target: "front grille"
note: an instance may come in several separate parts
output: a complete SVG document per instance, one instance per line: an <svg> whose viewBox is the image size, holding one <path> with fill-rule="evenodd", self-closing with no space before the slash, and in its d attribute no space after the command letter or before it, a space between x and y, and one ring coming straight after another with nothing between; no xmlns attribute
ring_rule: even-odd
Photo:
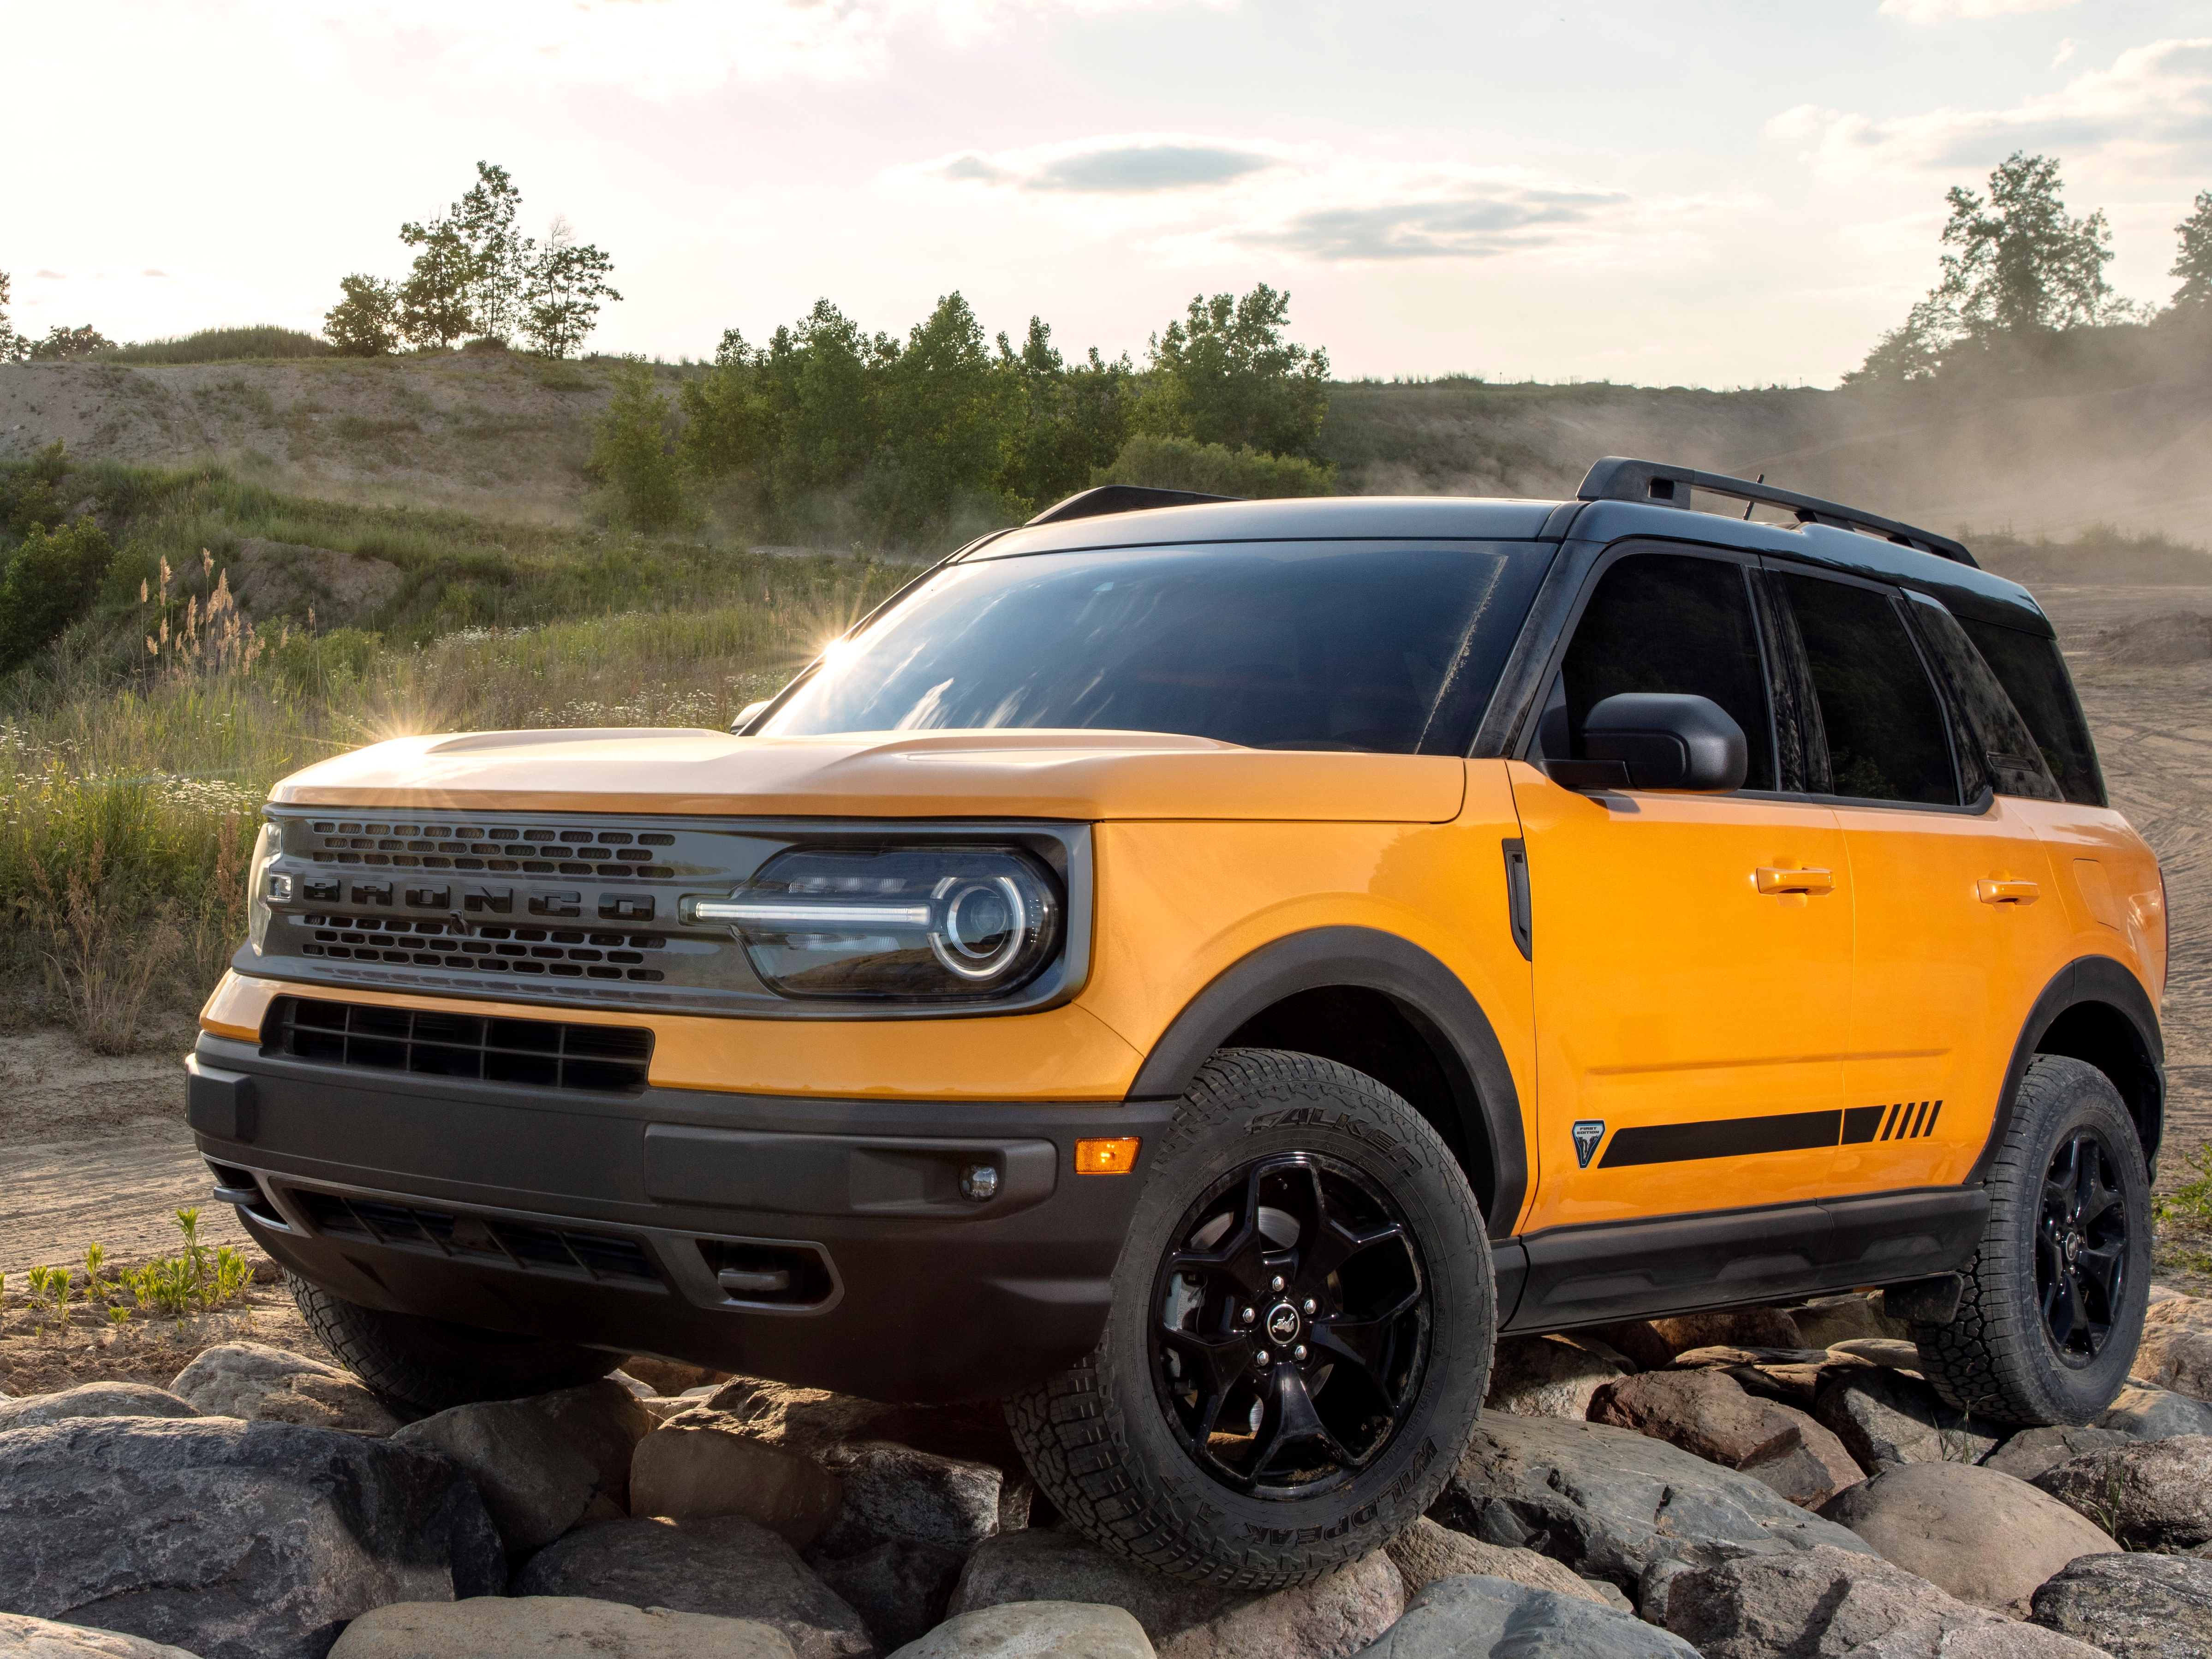
<svg viewBox="0 0 2212 1659"><path fill-rule="evenodd" d="M461 1213L414 1205L292 1187L287 1195L318 1232L333 1237L358 1238L392 1249L543 1275L637 1288L665 1288L659 1273L641 1242L630 1237L484 1215Z"/></svg>
<svg viewBox="0 0 2212 1659"><path fill-rule="evenodd" d="M306 826L312 835L292 850L314 861L356 866L620 878L668 878L672 869L657 861L676 841L668 831L576 825L493 826L331 818L310 820Z"/></svg>
<svg viewBox="0 0 2212 1659"><path fill-rule="evenodd" d="M453 921L385 917L308 915L300 921L313 935L298 947L307 956L479 971L657 983L665 977L662 969L639 965L647 961L643 952L665 947L662 936L468 924Z"/></svg>
<svg viewBox="0 0 2212 1659"><path fill-rule="evenodd" d="M262 1054L324 1064L561 1089L635 1093L647 1085L653 1034L646 1029L514 1018L286 997L272 1001L262 1030Z"/></svg>

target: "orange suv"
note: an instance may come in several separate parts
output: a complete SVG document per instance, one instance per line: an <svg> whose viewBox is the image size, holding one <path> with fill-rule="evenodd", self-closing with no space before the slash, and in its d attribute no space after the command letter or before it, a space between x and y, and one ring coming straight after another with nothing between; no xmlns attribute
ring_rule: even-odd
<svg viewBox="0 0 2212 1659"><path fill-rule="evenodd" d="M574 1383L636 1352L893 1401L1000 1398L1042 1491L1101 1545L1183 1576L1254 1589L1300 1582L1374 1547L1434 1500L1480 1411L1495 1337L1876 1285L1916 1328L1928 1374L1955 1404L2012 1423L2083 1422L2122 1385L2143 1316L2163 1073L2157 1006L2168 948L2156 861L2113 810L2051 626L2029 595L1945 538L1836 503L1663 465L1603 460L1572 501L1358 498L1234 503L1109 487L963 548L854 628L736 731L536 731L400 738L310 767L276 787L251 873L252 935L202 1015L190 1117L217 1182L334 1350L377 1389L424 1410ZM1786 511L1788 525L1696 512L1693 490Z"/></svg>

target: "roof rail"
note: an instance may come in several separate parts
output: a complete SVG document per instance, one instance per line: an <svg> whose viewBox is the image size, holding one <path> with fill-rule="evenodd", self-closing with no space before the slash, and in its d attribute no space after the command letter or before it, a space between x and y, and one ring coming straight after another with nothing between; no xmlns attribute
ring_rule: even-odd
<svg viewBox="0 0 2212 1659"><path fill-rule="evenodd" d="M1979 568L1968 550L1955 539L1841 504L1752 481L1660 463L1608 456L1593 464L1578 489L1577 499L1646 501L1690 508L1692 489L1794 512L1800 524L1814 523L1871 534L1973 568Z"/></svg>
<svg viewBox="0 0 2212 1659"><path fill-rule="evenodd" d="M1043 510L1025 523L1029 527L1091 517L1170 507L1228 501L1243 498L1112 483L1079 492Z"/></svg>

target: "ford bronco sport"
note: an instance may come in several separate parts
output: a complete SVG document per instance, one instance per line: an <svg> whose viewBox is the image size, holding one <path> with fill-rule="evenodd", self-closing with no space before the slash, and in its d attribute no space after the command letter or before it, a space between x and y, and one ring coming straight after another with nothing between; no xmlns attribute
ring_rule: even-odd
<svg viewBox="0 0 2212 1659"><path fill-rule="evenodd" d="M1051 1504L1102 1546L1184 1577L1255 1589L1304 1581L1377 1546L1435 1500L1478 1416L1496 1337L1878 1286L1915 1330L1927 1375L1954 1404L2008 1423L2082 1423L2122 1385L2143 1318L2161 1098L2165 902L2155 860L2113 810L2049 621L1954 541L1836 503L1659 464L1607 459L1571 501L1365 498L1220 503L1109 488L971 544L894 597L727 734L681 730L529 731L395 739L308 767L274 789L251 871L252 935L204 1011L190 1117L217 1184L335 1351L374 1387L424 1410L574 1384L641 1352L899 1402L997 1398ZM1695 510L1698 490L1794 515L1777 524Z"/></svg>

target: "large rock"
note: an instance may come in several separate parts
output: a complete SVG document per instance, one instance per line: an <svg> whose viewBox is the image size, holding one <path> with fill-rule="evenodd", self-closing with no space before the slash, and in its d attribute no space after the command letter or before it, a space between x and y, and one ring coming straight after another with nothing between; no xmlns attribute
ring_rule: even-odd
<svg viewBox="0 0 2212 1659"><path fill-rule="evenodd" d="M822 1537L823 1548L834 1553L854 1553L885 1541L915 1543L964 1554L1000 1529L1003 1476L996 1466L948 1457L890 1442L871 1441L838 1447L823 1455L823 1462L842 1482L843 1502Z"/></svg>
<svg viewBox="0 0 2212 1659"><path fill-rule="evenodd" d="M827 1586L860 1615L878 1648L884 1651L908 1644L942 1622L964 1559L963 1554L921 1544L890 1540L854 1554L833 1557L811 1551L804 1559Z"/></svg>
<svg viewBox="0 0 2212 1659"><path fill-rule="evenodd" d="M2069 1564L2034 1592L2033 1609L2033 1622L2091 1644L2118 1659L2180 1659L2180 1656L2212 1656L2212 1562L2180 1556L2135 1553L2088 1556Z"/></svg>
<svg viewBox="0 0 2212 1659"><path fill-rule="evenodd" d="M1581 1577L1603 1579L1635 1595L1648 1569L1659 1561L1707 1565L1750 1553L1797 1551L1823 1544L1872 1555L1872 1548L1847 1529L1789 1503L1762 1483L1632 1431L1594 1424L1486 1415L1430 1515L1492 1545L1531 1547L1565 1563Z"/></svg>
<svg viewBox="0 0 2212 1659"><path fill-rule="evenodd" d="M1832 1376L1820 1387L1814 1415L1837 1435L1853 1457L1870 1475L1899 1464L1927 1462L1977 1463L1996 1448L2006 1432L1945 1404L1924 1380L1875 1366L1859 1366Z"/></svg>
<svg viewBox="0 0 2212 1659"><path fill-rule="evenodd" d="M1771 1401L1750 1395L1731 1376L1721 1370L1654 1371L1604 1384L1592 1399L1589 1420L1636 1431L1751 1476L1801 1507L1814 1508L1865 1476L1834 1435L1804 1413Z"/></svg>
<svg viewBox="0 0 2212 1659"><path fill-rule="evenodd" d="M204 1351L186 1365L169 1386L171 1391L208 1415L289 1423L374 1436L390 1435L400 1421L380 1399L349 1372L318 1360L257 1342L222 1343Z"/></svg>
<svg viewBox="0 0 2212 1659"><path fill-rule="evenodd" d="M2149 1441L2084 1454L2045 1472L2033 1484L2103 1528L2128 1549L2171 1552L2191 1549L2212 1540L2212 1437L2194 1435Z"/></svg>
<svg viewBox="0 0 2212 1659"><path fill-rule="evenodd" d="M1892 1318L1883 1311L1879 1291L1847 1294L1821 1297L1788 1310L1805 1346L1826 1349L1844 1341L1862 1338L1887 1338L1911 1340L1911 1328L1905 1322Z"/></svg>
<svg viewBox="0 0 2212 1659"><path fill-rule="evenodd" d="M2024 1625L1950 1596L1932 1584L1878 1559L1822 1548L1808 1552L1748 1557L1682 1573L1669 1586L1666 1626L1691 1643L1704 1659L2100 1659L2100 1650L2054 1632Z"/></svg>
<svg viewBox="0 0 2212 1659"><path fill-rule="evenodd" d="M799 1550L806 1547L837 1511L843 1497L841 1482L811 1458L738 1431L728 1419L712 1413L691 1409L637 1441L629 1473L629 1511L637 1517L664 1516L680 1521L735 1515L768 1527Z"/></svg>
<svg viewBox="0 0 2212 1659"><path fill-rule="evenodd" d="M1030 1601L1075 1601L1120 1606L1133 1613L1163 1659L1340 1659L1370 1644L1395 1621L1404 1608L1404 1595L1397 1570L1380 1551L1307 1585L1255 1596L1182 1583L1103 1551L1071 1531L1037 1530L1005 1533L978 1546L963 1571L948 1610L954 1616L989 1607Z"/></svg>
<svg viewBox="0 0 2212 1659"><path fill-rule="evenodd" d="M1056 1601L1009 1603L958 1616L900 1650L891 1659L1154 1659L1155 1650L1135 1618L1121 1607Z"/></svg>
<svg viewBox="0 0 2212 1659"><path fill-rule="evenodd" d="M2162 1389L2130 1386L2123 1389L2109 1408L2096 1419L2096 1425L2139 1439L2166 1438L2181 1435L2212 1435L2212 1407L2185 1395Z"/></svg>
<svg viewBox="0 0 2212 1659"><path fill-rule="evenodd" d="M1626 1375L1628 1368L1559 1336L1503 1337L1497 1341L1485 1410L1579 1420L1586 1415L1593 1395L1601 1385Z"/></svg>
<svg viewBox="0 0 2212 1659"><path fill-rule="evenodd" d="M183 1650L117 1632L16 1614L0 1613L0 1659L198 1659Z"/></svg>
<svg viewBox="0 0 2212 1659"><path fill-rule="evenodd" d="M664 1520L617 1521L585 1528L541 1550L517 1573L511 1589L518 1595L580 1596L766 1623L783 1631L799 1659L860 1659L875 1652L865 1625L855 1611L826 1587L777 1534L741 1517L726 1516L680 1523Z"/></svg>
<svg viewBox="0 0 2212 1659"><path fill-rule="evenodd" d="M349 1626L331 1650L331 1659L793 1659L793 1649L781 1631L763 1623L580 1598L492 1596L448 1602L403 1602L373 1609Z"/></svg>
<svg viewBox="0 0 2212 1659"><path fill-rule="evenodd" d="M1615 1604L1590 1583L1579 1578L1563 1565L1532 1550L1488 1544L1423 1517L1386 1546L1386 1552L1399 1571L1405 1592L1409 1597L1438 1579L1475 1574L1566 1595L1609 1607Z"/></svg>
<svg viewBox="0 0 2212 1659"><path fill-rule="evenodd" d="M221 1419L76 1420L0 1434L0 1608L120 1631L216 1659L321 1659L343 1622L381 1604L498 1593L505 1574L496 1533L472 1482L449 1460L422 1449L301 1425Z"/></svg>
<svg viewBox="0 0 2212 1659"><path fill-rule="evenodd" d="M202 1414L195 1407L175 1394L149 1385L124 1382L95 1382L52 1393L0 1399L0 1431L76 1419L109 1417L191 1418Z"/></svg>
<svg viewBox="0 0 2212 1659"><path fill-rule="evenodd" d="M2118 1545L2100 1528L2024 1480L1989 1468L1954 1464L1917 1464L1895 1467L1836 1498L1820 1512L1850 1528L1893 1565L1926 1579L1954 1596L2002 1612L2026 1613L2027 1599L2039 1584L2076 1557L2116 1550Z"/></svg>
<svg viewBox="0 0 2212 1659"><path fill-rule="evenodd" d="M2010 1475L2018 1480L2031 1482L2044 1472L2081 1455L2127 1444L2131 1437L2116 1431L2095 1426L2062 1426L2029 1428L2015 1433L1984 1460L1980 1467Z"/></svg>
<svg viewBox="0 0 2212 1659"><path fill-rule="evenodd" d="M2144 1331L2130 1374L2154 1385L2188 1395L2200 1401L2212 1401L2212 1299L2175 1296L2154 1303L2147 1311Z"/></svg>
<svg viewBox="0 0 2212 1659"><path fill-rule="evenodd" d="M991 1463L1004 1470L1012 1483L1025 1479L1026 1469L999 1406L991 1402L944 1406L891 1406L819 1389L799 1388L746 1377L736 1377L707 1395L700 1403L706 1408L735 1419L746 1432L808 1455L819 1455L836 1447L860 1441L890 1441L947 1457Z"/></svg>
<svg viewBox="0 0 2212 1659"><path fill-rule="evenodd" d="M1718 1310L1651 1321L1652 1328L1677 1352L1712 1346L1802 1350L1808 1346L1792 1316L1778 1309L1761 1308Z"/></svg>
<svg viewBox="0 0 2212 1659"><path fill-rule="evenodd" d="M618 1383L605 1379L530 1399L467 1405L449 1409L399 1430L392 1437L396 1442L437 1448L459 1462L475 1480L511 1555L518 1558L551 1541L580 1523L623 1517L633 1451L653 1425L635 1395Z"/></svg>
<svg viewBox="0 0 2212 1659"><path fill-rule="evenodd" d="M1399 1622L1358 1656L1363 1659L1699 1659L1695 1650L1679 1638L1626 1613L1494 1577L1462 1576L1436 1581L1413 1597Z"/></svg>

